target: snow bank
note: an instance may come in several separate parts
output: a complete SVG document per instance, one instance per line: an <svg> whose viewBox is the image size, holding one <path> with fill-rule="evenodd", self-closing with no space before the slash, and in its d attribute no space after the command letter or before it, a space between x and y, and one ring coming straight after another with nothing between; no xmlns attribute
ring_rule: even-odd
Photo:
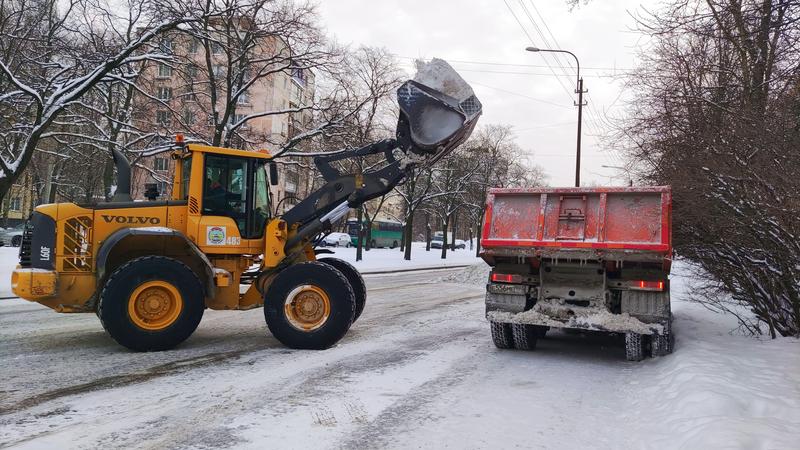
<svg viewBox="0 0 800 450"><path fill-rule="evenodd" d="M442 282L450 282L478 286L484 286L487 282L491 268L491 267L481 260L476 263L469 266L460 271L442 278Z"/></svg>
<svg viewBox="0 0 800 450"><path fill-rule="evenodd" d="M412 259L408 261L404 260L404 254L398 249L378 248L363 252L363 261L356 261L356 248L329 248L334 252L334 256L351 263L363 273L368 273L378 271L428 268L440 268L469 265L483 261L475 256L475 251L469 249L469 242L466 249L459 249L455 251L447 250L447 259L441 259L441 249L433 249L425 251L425 242L413 242L412 247ZM323 258L327 255L319 255L318 258Z"/></svg>

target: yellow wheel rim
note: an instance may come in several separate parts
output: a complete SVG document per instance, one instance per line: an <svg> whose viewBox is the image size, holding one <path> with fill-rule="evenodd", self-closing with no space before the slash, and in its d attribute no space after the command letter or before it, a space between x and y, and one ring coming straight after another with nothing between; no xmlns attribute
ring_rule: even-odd
<svg viewBox="0 0 800 450"><path fill-rule="evenodd" d="M128 305L129 316L134 324L140 328L153 331L167 328L177 320L183 308L183 300L179 291L172 284L157 280L143 283L135 289L129 298Z"/></svg>
<svg viewBox="0 0 800 450"><path fill-rule="evenodd" d="M314 330L322 326L327 320L330 315L331 308L330 299L326 292L314 285L301 285L292 290L286 298L284 307L286 317L292 326L303 331L309 331Z"/></svg>

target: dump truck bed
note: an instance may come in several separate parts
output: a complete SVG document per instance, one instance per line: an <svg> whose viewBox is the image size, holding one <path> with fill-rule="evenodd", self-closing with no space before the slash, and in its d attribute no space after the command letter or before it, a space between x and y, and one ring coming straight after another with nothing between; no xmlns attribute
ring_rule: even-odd
<svg viewBox="0 0 800 450"><path fill-rule="evenodd" d="M482 234L483 258L491 265L498 256L544 257L595 260L662 261L668 266L672 250L671 237L671 190L669 186L650 187L600 187L509 189L490 189L487 198L487 205Z"/></svg>

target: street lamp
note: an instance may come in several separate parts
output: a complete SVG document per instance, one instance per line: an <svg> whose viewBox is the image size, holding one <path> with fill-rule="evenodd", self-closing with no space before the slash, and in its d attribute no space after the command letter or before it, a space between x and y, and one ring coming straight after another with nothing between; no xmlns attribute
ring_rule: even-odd
<svg viewBox="0 0 800 450"><path fill-rule="evenodd" d="M630 170L627 168L619 166L605 165L601 165L602 168L615 169L620 170L626 173L628 178L629 183L629 187L633 185L632 175L631 177Z"/></svg>
<svg viewBox="0 0 800 450"><path fill-rule="evenodd" d="M577 144L576 164L575 183L576 188L580 186L580 164L581 142L582 110L584 104L583 99L583 93L587 91L583 91L583 80L580 75L580 64L576 55L569 51L557 49L542 49L530 46L526 48L527 51L534 52L541 52L564 53L571 55L575 59L577 66L577 88L575 92L579 95L577 104L578 108Z"/></svg>

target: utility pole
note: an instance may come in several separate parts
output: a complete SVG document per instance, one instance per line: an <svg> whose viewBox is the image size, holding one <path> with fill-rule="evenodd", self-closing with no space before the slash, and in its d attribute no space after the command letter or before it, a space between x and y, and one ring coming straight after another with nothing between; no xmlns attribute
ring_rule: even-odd
<svg viewBox="0 0 800 450"><path fill-rule="evenodd" d="M535 47L527 47L526 50L532 52L540 52L563 53L569 54L575 59L577 67L577 87L575 92L578 94L578 101L576 106L578 106L577 142L576 161L575 187L580 187L580 170L581 148L582 109L585 104L583 100L583 95L586 92L583 88L583 80L580 74L580 64L576 55L569 51L557 49L542 49Z"/></svg>
<svg viewBox="0 0 800 450"><path fill-rule="evenodd" d="M577 136L576 167L575 178L575 187L580 187L580 173L581 149L582 109L584 105L583 96L584 92L583 85L583 78L578 78L576 94L578 94L578 113Z"/></svg>

